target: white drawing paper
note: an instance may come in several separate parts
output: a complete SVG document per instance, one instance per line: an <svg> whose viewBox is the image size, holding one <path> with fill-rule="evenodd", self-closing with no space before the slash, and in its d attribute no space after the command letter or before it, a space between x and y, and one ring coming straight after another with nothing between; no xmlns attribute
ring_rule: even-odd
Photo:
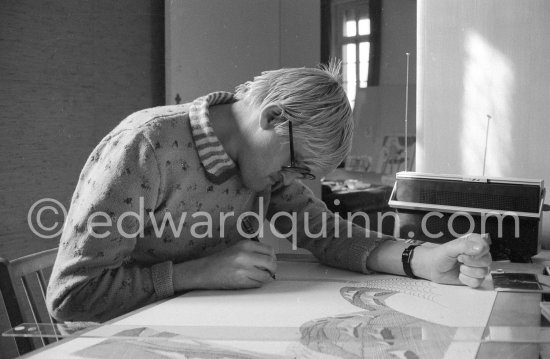
<svg viewBox="0 0 550 359"><path fill-rule="evenodd" d="M477 290L461 286L440 285L427 281L387 275L364 275L326 267L315 263L295 262L279 262L276 281L257 289L228 291L194 291L138 311L111 324L91 331L88 335L95 335L106 338L78 338L56 348L47 354L83 358L118 358L127 356L136 359L153 357L216 358L460 358L475 357L496 296L495 292L484 288Z"/></svg>

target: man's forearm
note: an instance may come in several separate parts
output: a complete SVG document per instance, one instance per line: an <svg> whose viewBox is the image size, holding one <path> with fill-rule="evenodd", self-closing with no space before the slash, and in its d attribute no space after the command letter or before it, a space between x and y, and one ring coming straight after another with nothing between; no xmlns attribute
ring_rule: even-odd
<svg viewBox="0 0 550 359"><path fill-rule="evenodd" d="M401 260L401 256L403 252L410 244L400 241L396 241L386 240L371 252L367 260L367 268L374 271L400 275L405 275ZM415 249L415 251L411 261L411 267L414 275L421 278L430 279L429 261L428 255L430 249L420 246Z"/></svg>

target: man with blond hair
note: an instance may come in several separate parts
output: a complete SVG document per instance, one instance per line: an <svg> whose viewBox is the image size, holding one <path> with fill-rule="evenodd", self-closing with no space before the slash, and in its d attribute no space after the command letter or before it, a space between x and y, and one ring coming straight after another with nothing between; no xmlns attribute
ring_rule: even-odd
<svg viewBox="0 0 550 359"><path fill-rule="evenodd" d="M443 283L480 286L491 260L487 243L478 235L472 235L438 246L421 246L415 249L402 242L355 225L350 226L331 212L300 180L323 176L335 168L349 153L353 129L351 108L340 82L340 64L334 60L327 66L316 68L297 68L269 71L236 88L236 93L218 92L201 97L189 104L153 108L140 111L126 118L96 146L82 170L65 224L47 295L49 311L59 320L104 321L149 303L175 294L198 289L230 289L258 287L275 279L276 257L271 246L250 239L254 233L261 233L265 218L281 233L292 235L298 246L309 250L324 264L363 273L375 271L416 276ZM408 259L406 268L401 261L404 250Z"/></svg>

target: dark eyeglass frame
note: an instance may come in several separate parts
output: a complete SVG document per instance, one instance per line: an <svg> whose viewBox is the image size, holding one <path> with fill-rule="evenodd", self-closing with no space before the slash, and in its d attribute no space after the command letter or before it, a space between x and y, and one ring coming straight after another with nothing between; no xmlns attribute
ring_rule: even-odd
<svg viewBox="0 0 550 359"><path fill-rule="evenodd" d="M299 166L296 165L293 140L292 125L291 121L288 121L288 129L290 148L290 166L282 166L281 171L293 174L299 174L298 179L303 179L312 180L317 177L311 172L311 170L305 167Z"/></svg>

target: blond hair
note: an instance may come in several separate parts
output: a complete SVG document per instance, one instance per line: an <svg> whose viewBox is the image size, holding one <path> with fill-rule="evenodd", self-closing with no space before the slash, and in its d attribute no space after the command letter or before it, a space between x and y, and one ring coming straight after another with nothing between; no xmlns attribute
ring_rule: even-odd
<svg viewBox="0 0 550 359"><path fill-rule="evenodd" d="M328 65L322 65L317 68L286 68L264 72L250 81L236 87L236 99L248 99L262 110L272 105L278 105L282 111L281 117L285 120L276 124L275 131L282 136L288 136L288 131L287 121L292 121L294 137L303 145L307 153L316 154L309 158L305 158L299 162L312 170L325 171L336 168L350 152L353 129L352 111L346 94L341 84L341 62L337 60L331 60Z"/></svg>

